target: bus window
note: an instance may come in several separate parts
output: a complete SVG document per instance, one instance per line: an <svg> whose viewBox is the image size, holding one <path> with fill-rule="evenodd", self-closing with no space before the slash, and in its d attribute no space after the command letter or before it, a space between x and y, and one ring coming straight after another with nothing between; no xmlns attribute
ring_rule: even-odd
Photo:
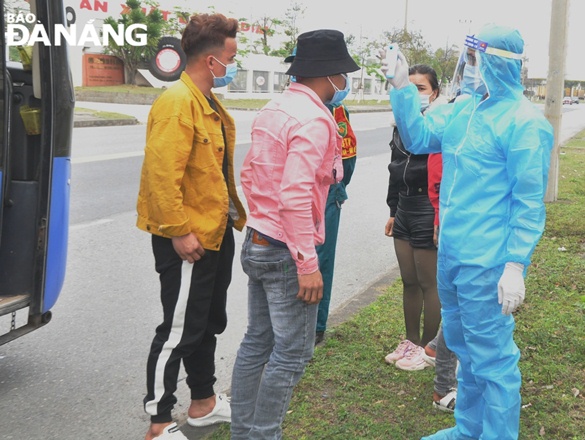
<svg viewBox="0 0 585 440"><path fill-rule="evenodd" d="M57 300L64 280L67 248L69 205L70 155L74 100L66 46L35 44L29 65L13 60L19 54L21 61L25 61L25 54L31 54L30 50L23 47L20 53L13 47L6 47L2 38L1 85L0 164L0 345L47 324L51 317L51 309ZM65 24L64 8L61 0L30 0L30 11L16 10L10 12L10 6L3 3L4 11L15 15L30 13L36 17L36 22L52 28L56 24ZM0 21L2 36L10 24L1 17Z"/></svg>

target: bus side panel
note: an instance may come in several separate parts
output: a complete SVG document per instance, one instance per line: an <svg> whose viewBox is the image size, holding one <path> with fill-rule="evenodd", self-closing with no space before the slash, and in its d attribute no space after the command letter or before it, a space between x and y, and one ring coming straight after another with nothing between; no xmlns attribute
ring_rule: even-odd
<svg viewBox="0 0 585 440"><path fill-rule="evenodd" d="M35 251L38 241L37 202L39 195L39 183L34 181L12 181L10 189L11 206L4 210L2 229L2 246L0 246L0 291L4 296L27 295L32 295L34 282L34 265Z"/></svg>
<svg viewBox="0 0 585 440"><path fill-rule="evenodd" d="M3 208L4 203L3 182L4 175L2 171L2 168L0 168L0 244L1 242L2 228ZM1 148L4 145L0 145ZM2 165L0 162L0 166ZM0 136L2 135L1 133Z"/></svg>
<svg viewBox="0 0 585 440"><path fill-rule="evenodd" d="M50 203L49 229L47 255L45 288L42 312L46 312L52 308L57 300L64 282L66 267L69 220L70 181L71 171L70 157L54 157L53 164Z"/></svg>

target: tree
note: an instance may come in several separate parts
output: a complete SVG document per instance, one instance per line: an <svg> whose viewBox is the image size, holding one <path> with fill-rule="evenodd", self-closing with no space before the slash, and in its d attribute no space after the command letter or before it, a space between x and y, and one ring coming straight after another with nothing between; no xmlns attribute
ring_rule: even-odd
<svg viewBox="0 0 585 440"><path fill-rule="evenodd" d="M440 87L442 88L452 81L453 74L457 65L459 57L459 51L457 46L453 45L449 46L447 42L446 47L437 49L434 54L434 59L431 65L436 71L439 79Z"/></svg>
<svg viewBox="0 0 585 440"><path fill-rule="evenodd" d="M391 43L396 43L401 51L405 56L409 65L422 64L431 64L433 57L433 52L430 45L425 40L420 31L414 31L410 32L401 28L400 30L385 31L383 34L384 47L387 47Z"/></svg>
<svg viewBox="0 0 585 440"><path fill-rule="evenodd" d="M129 43L126 37L121 45L110 39L109 44L105 49L105 53L116 56L124 62L125 77L127 84L135 84L135 79L138 67L141 63L154 55L164 26L164 21L162 13L157 9L155 4L148 4L151 8L148 14L143 10L140 0L127 0L125 5L129 8L123 11L122 15L117 20L110 16L104 20L104 24L110 25L116 30L120 24L126 29L133 24L142 24L146 25L146 31L137 29L134 33L142 32L146 32L146 37L147 44L143 46L134 46Z"/></svg>
<svg viewBox="0 0 585 440"><path fill-rule="evenodd" d="M440 48L433 52L432 48L419 31L414 31L410 32L403 29L392 29L394 30L384 32L382 36L374 41L367 43L363 48L359 48L356 52L359 56L355 56L356 61L360 67L364 68L368 74L376 76L383 81L387 80L380 72L381 61L378 57L379 50L387 48L390 43L396 43L401 51L405 56L410 66L417 64L427 64L434 68L437 73L440 87L443 87L452 80L452 76L458 61L459 53L457 46L446 44L445 48Z"/></svg>
<svg viewBox="0 0 585 440"><path fill-rule="evenodd" d="M4 17L7 17L7 14L13 14L16 16L25 15L31 12L30 5L27 1L23 0L7 0L3 2L3 11ZM21 61L21 60L18 48L15 46L9 46L8 48L7 59L13 61ZM34 23L24 22L26 23L18 23L19 25L24 26L30 31L32 30Z"/></svg>
<svg viewBox="0 0 585 440"><path fill-rule="evenodd" d="M368 42L364 45L359 47L356 52L358 54L354 58L357 64L364 69L370 75L377 76L381 81L385 83L385 89L388 85L386 79L380 71L381 61L378 57L378 53L380 49L386 49L391 42L397 44L400 50L405 56L410 66L411 65L424 63L433 66L434 60L434 55L430 46L424 39L420 31L412 32L402 29L394 29L390 31L385 31L381 37L373 41ZM353 43L355 38L347 40Z"/></svg>
<svg viewBox="0 0 585 440"><path fill-rule="evenodd" d="M197 12L189 12L184 10L179 7L175 6L173 9L173 14L169 16L168 20L164 24L162 31L165 35L174 36L181 39L181 36L192 15L197 14Z"/></svg>
<svg viewBox="0 0 585 440"><path fill-rule="evenodd" d="M565 88L569 88L570 89L574 87L580 87L582 82L581 81L569 80L565 80Z"/></svg>
<svg viewBox="0 0 585 440"><path fill-rule="evenodd" d="M349 34L345 39L348 50L350 54L356 63L362 70L358 89L357 93L359 102L363 98L364 86L364 73L376 76L383 82L387 79L382 74L380 70L380 65L379 61L376 57L379 49L379 44L375 41L371 41L366 37L357 38L353 34Z"/></svg>
<svg viewBox="0 0 585 440"><path fill-rule="evenodd" d="M261 36L260 40L261 46L260 50L262 54L269 55L272 51L269 44L268 38L276 34L276 29L284 23L279 19L270 17L265 15L255 22L256 29L257 29L261 32Z"/></svg>
<svg viewBox="0 0 585 440"><path fill-rule="evenodd" d="M306 8L301 3L292 3L290 7L285 12L285 18L281 23L284 28L284 33L287 38L279 50L272 51L270 55L282 57L285 57L291 54L297 43L297 38L299 34L299 30L298 21L304 14Z"/></svg>
<svg viewBox="0 0 585 440"><path fill-rule="evenodd" d="M278 27L282 25L282 20L265 15L253 22L250 26L247 19L242 18L239 22L243 22L245 27L247 28L241 29L246 31L251 30L250 34L257 37L254 39L249 37L244 33L240 33L238 42L246 49L238 50L239 55L252 53L270 55L273 51L270 46L269 38L277 34Z"/></svg>

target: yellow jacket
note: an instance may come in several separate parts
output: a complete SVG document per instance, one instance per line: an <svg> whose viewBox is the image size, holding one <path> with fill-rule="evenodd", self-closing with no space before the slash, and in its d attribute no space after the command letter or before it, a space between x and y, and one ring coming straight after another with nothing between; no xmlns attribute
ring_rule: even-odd
<svg viewBox="0 0 585 440"><path fill-rule="evenodd" d="M205 249L219 250L226 227L228 211L234 221L234 226L241 231L246 221L245 211L237 195L234 178L235 125L233 119L215 96L211 95L218 109L218 114L211 107L207 99L195 85L186 73L182 73L180 81L162 94L153 104L148 119L145 153L142 169L137 208L138 214L137 227L147 232L166 237L180 236L193 232ZM229 163L229 177L227 186L221 169L225 147L221 126L223 120Z"/></svg>

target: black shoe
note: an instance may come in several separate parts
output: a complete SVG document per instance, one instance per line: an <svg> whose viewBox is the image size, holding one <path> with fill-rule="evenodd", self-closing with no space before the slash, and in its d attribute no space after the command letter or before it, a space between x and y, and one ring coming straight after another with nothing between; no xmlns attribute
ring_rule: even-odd
<svg viewBox="0 0 585 440"><path fill-rule="evenodd" d="M315 345L317 345L322 342L323 342L324 338L324 331L317 331L316 334L315 341Z"/></svg>

